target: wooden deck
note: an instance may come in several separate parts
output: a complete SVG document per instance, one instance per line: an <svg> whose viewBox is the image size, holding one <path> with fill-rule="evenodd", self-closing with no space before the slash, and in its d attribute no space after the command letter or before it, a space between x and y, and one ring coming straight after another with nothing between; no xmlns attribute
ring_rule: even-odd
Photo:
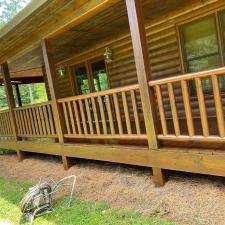
<svg viewBox="0 0 225 225"><path fill-rule="evenodd" d="M154 24L149 24L146 30L142 0L128 0L124 2L117 0L107 0L103 2L94 0L83 4L74 1L61 8L62 1L54 6L59 11L55 16L57 23L53 23L45 12L44 6L41 11L46 19L41 29L38 24L44 18L38 18L29 31L25 29L25 25L20 28L25 30L18 39L14 39L6 32L5 45L12 44L11 48L5 47L1 55L1 72L8 99L8 110L0 111L0 148L16 150L20 161L24 158L26 152L36 152L61 156L65 169L70 167L70 157L90 159L152 167L156 185L162 185L166 180L166 170L176 170L214 175L225 176L225 121L224 117L225 109L225 96L219 81L225 77L225 70L223 57L221 53L221 68L197 73L186 74L184 68L177 24L204 13L208 15L210 10L216 13L218 19L218 8L224 7L224 3L211 1L211 5L203 4L200 0L199 4L186 4L186 15L183 10L181 2L174 9L174 14L169 14L172 4L168 3L166 11L162 11L158 2L158 10L161 14L162 18L155 17ZM113 62L119 65L110 67L117 79L112 82L119 84L111 87L125 86L103 91L63 98L61 96L71 96L71 94L62 95L60 91L62 81L64 93L73 82L69 71L74 64L74 55L71 59L67 53L78 52L73 50L69 51L66 40L74 37L74 43L79 47L78 55L83 61L95 54L95 50L101 51L101 58L104 53L105 33L110 31L113 39L120 28L119 21L112 19L121 14L124 25L123 31L131 31L122 38L117 37L117 57ZM40 69L45 77L48 94L50 101L28 106L16 107L11 81L10 66L10 58L21 50L19 46L26 43L39 46L35 53L40 61ZM68 76L59 81L59 75L56 70L60 63L68 69ZM104 28L91 18L96 15L97 21L105 21L100 18L108 18ZM212 90L206 93L202 84L206 78ZM92 51L85 53L89 45L90 37L92 37ZM145 1L157 12L156 8L151 5L151 1ZM30 62L37 61L29 54ZM190 93L190 82L195 91ZM84 36L81 31L89 27ZM193 11L193 5L196 10L201 6L200 11ZM164 15L167 11L169 16L165 19ZM102 37L94 38L100 32ZM129 80L121 83L120 79ZM77 94L72 89L73 95ZM111 43L111 39L105 43ZM146 15L150 13L147 9ZM34 21L33 17L30 22Z"/></svg>
<svg viewBox="0 0 225 225"><path fill-rule="evenodd" d="M215 175L225 176L225 151L223 147L216 147L218 143L225 142L224 123L224 108L222 104L224 98L220 93L217 79L225 74L225 68L221 68L214 70L159 80L149 82L149 87L153 90L156 97L160 125L161 127L160 132L156 134L161 147L156 150L150 149L147 144L146 124L143 114L142 105L140 101L139 90L139 85L133 85L85 95L81 96L76 96L57 100L57 107L55 107L53 101L27 106L13 108L11 115L9 110L0 111L0 135L1 139L0 144L0 148L18 150L22 158L24 152L35 152L62 156L68 160L70 157L91 159L151 167ZM201 85L198 83L206 77L212 79L213 90L212 97L215 101L215 122L214 127L217 132L211 135L208 123L208 115L204 101L204 96ZM192 110L192 103L189 97L187 83L190 80L194 80L198 86L197 101L199 105L198 119L201 124L201 134L196 135L196 125L193 119ZM185 120L179 120L178 112L176 103L177 95L174 91L175 83L180 83L181 98L183 99ZM57 128L57 108L59 109L61 121L64 125L63 131L63 142L60 142L60 134ZM173 127L171 128L170 118L166 115L165 110L166 104L171 107L171 114ZM15 117L15 122L16 134L13 133L11 116ZM197 148L189 146L190 144L200 142L204 146ZM175 147L177 142L182 142L188 147L183 147L179 148ZM182 133L180 127L184 126L184 122L186 125L186 134ZM212 141L215 147L206 148ZM167 144L162 142L167 140ZM175 143L173 148L171 143Z"/></svg>

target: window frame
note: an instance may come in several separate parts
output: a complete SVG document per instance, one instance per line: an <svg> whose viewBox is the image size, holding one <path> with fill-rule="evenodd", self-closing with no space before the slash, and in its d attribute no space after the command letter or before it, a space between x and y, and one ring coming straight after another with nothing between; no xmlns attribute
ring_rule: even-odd
<svg viewBox="0 0 225 225"><path fill-rule="evenodd" d="M110 82L109 77L108 68L107 64L106 64L103 56L99 56L99 57L92 58L84 61L80 61L80 62L71 66L70 67L72 83L72 88L74 91L73 95L80 95L78 90L77 81L75 75L76 77L74 70L75 72L75 68L80 68L78 67L84 66L86 69L88 80L89 87L90 89L90 93L96 92L94 84L94 81L92 69L91 67L93 63L95 63L99 61L104 61L105 69L106 69L108 84L110 90L111 86L110 88ZM86 94L81 94L84 95Z"/></svg>
<svg viewBox="0 0 225 225"><path fill-rule="evenodd" d="M225 38L223 35L222 23L221 18L222 13L225 13L225 8L222 8L222 9L211 12L205 13L205 14L194 17L188 20L186 20L180 23L176 24L176 28L177 34L179 52L182 72L184 74L191 73L189 72L188 71L188 66L187 68L188 63L186 59L187 58L186 56L184 40L182 29L183 26L187 24L193 23L199 20L203 20L203 19L208 17L212 17L214 18L216 33L217 42L218 46L218 52L220 64L217 68L225 66ZM193 87L193 83L189 82L188 86L189 86L190 93L191 97L197 96L196 95L195 90L193 93ZM225 82L223 77L223 81L222 85L224 85L221 89L222 92L225 93ZM212 95L212 87L210 93L206 90L205 94L208 95ZM202 58L205 56L201 57Z"/></svg>

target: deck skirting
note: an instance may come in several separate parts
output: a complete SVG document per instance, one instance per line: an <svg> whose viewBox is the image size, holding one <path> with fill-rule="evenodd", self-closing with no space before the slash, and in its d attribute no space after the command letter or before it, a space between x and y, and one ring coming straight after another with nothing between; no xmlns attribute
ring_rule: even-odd
<svg viewBox="0 0 225 225"><path fill-rule="evenodd" d="M23 152L31 152L61 156L96 160L112 162L133 165L166 169L180 171L221 176L225 176L225 151L220 150L210 150L183 148L162 148L158 150L149 150L145 147L141 147L109 145L78 144L67 144L51 143L24 141L0 141L0 148L12 150L19 150Z"/></svg>

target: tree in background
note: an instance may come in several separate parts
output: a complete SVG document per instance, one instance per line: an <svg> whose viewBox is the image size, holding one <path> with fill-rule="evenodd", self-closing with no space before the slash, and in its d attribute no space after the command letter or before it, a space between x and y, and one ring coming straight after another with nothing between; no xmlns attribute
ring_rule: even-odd
<svg viewBox="0 0 225 225"><path fill-rule="evenodd" d="M22 9L32 0L0 0L0 27L2 26L9 21Z"/></svg>

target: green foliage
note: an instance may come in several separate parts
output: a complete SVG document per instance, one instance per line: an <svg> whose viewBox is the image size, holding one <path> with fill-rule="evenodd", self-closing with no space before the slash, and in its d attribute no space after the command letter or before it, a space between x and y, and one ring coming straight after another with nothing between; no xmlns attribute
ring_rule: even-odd
<svg viewBox="0 0 225 225"><path fill-rule="evenodd" d="M10 150L0 149L0 155L4 155L15 154L16 152L17 151Z"/></svg>
<svg viewBox="0 0 225 225"><path fill-rule="evenodd" d="M0 28L6 23L12 19L18 12L28 4L31 0L0 0Z"/></svg>
<svg viewBox="0 0 225 225"><path fill-rule="evenodd" d="M45 85L44 83L38 83L36 84L25 84L19 85L19 88L22 101L22 105L32 104L42 102L47 101L47 96L46 92Z"/></svg>
<svg viewBox="0 0 225 225"><path fill-rule="evenodd" d="M85 202L78 200L74 201L71 208L67 208L63 207L68 199L65 198L58 201L55 205L55 209L53 213L38 218L34 221L33 225L119 225L175 225L175 223L157 220L157 221L144 217L139 213L124 210L120 210L112 209L104 203L89 202ZM21 215L19 207L19 203L23 196L27 191L31 184L27 183L20 183L13 180L7 180L0 178L0 224L4 224L4 222L15 225L21 224L20 219Z"/></svg>
<svg viewBox="0 0 225 225"><path fill-rule="evenodd" d="M19 85L19 88L22 101L22 105L25 105L38 103L47 101L47 95L44 83L36 83L34 84L23 84ZM0 109L6 109L8 106L7 98L4 86L0 86ZM14 98L17 105L18 105L17 95L16 94L15 88L13 85L13 88Z"/></svg>

